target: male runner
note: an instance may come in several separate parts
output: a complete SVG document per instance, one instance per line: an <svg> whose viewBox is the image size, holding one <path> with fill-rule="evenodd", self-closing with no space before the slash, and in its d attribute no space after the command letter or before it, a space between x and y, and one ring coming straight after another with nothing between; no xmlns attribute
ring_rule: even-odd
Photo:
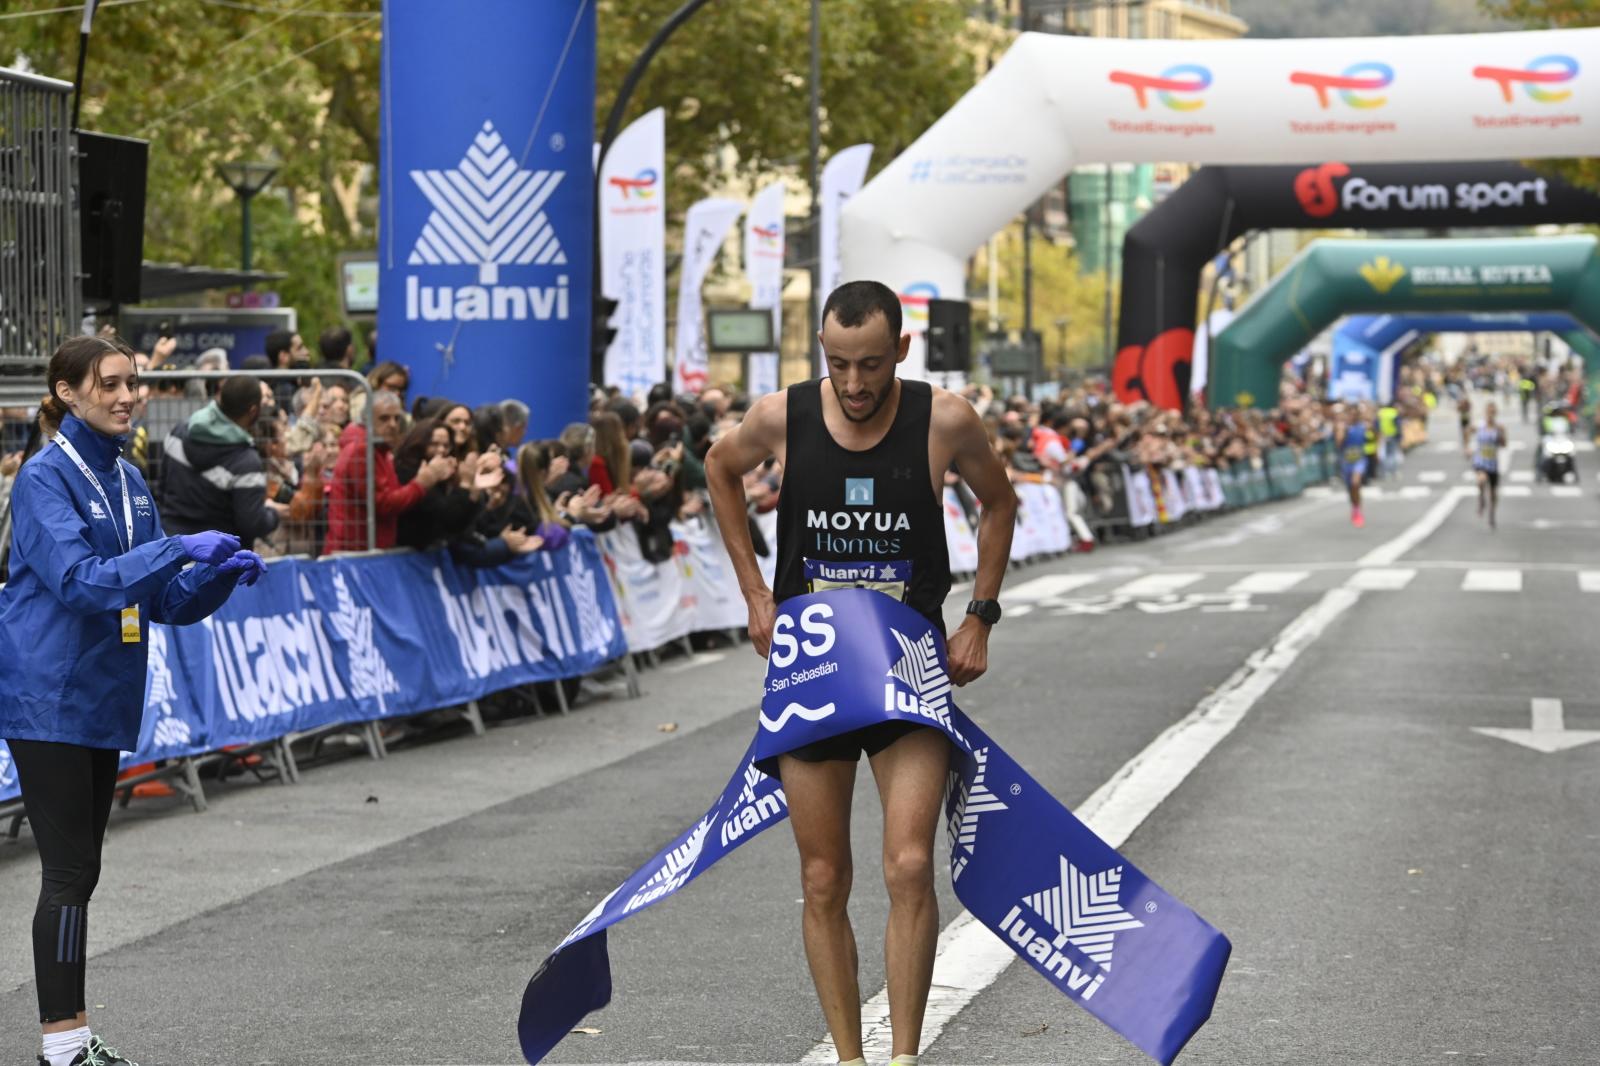
<svg viewBox="0 0 1600 1066"><path fill-rule="evenodd" d="M1359 529L1365 526L1361 497L1361 487L1366 464L1367 427L1358 409L1352 412L1343 405L1337 405L1334 412L1334 438L1339 457L1341 471L1351 502L1351 523Z"/></svg>
<svg viewBox="0 0 1600 1066"><path fill-rule="evenodd" d="M963 398L923 382L897 379L895 367L907 356L910 337L901 333L901 308L895 292L878 282L858 281L839 286L825 302L819 339L826 357L828 380L807 382L757 400L741 424L716 442L706 461L708 486L719 525L748 606L750 634L756 653L767 657L777 602L828 587L868 587L899 597L944 632L942 605L951 585L942 506L944 472L954 466L983 504L974 595L962 624L948 640L949 673L958 686L986 672L989 629L999 618L998 598L1017 512L1016 497L975 410ZM851 885L850 810L858 759L867 753L884 811L883 867L890 903L885 949L894 1066L915 1066L940 925L934 887L934 843L949 763L949 741L936 729L900 722L884 722L782 755L778 766L800 855L803 940L816 991L839 1057L846 1065L863 1063L856 941L845 909ZM783 465L775 588L765 587L748 532L741 476L773 455ZM845 530L825 518L841 513L851 518Z"/></svg>
<svg viewBox="0 0 1600 1066"><path fill-rule="evenodd" d="M1504 427L1496 422L1497 406L1493 401L1486 405L1485 423L1476 430L1471 458L1478 486L1478 513L1481 518L1486 513L1490 530L1496 529L1496 516L1499 476L1498 458L1499 450L1507 445L1507 436Z"/></svg>

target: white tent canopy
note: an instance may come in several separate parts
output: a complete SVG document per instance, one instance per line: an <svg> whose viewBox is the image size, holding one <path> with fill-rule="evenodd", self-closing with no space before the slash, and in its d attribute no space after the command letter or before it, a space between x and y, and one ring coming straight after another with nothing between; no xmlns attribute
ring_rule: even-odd
<svg viewBox="0 0 1600 1066"><path fill-rule="evenodd" d="M876 278L903 293L961 298L965 262L985 241L1080 163L1174 161L1227 164L1461 160L1587 156L1600 151L1600 32L1599 28L1486 34L1375 38L1200 41L1101 39L1023 33L988 75L846 205L841 242L844 278ZM920 345L906 371L921 373Z"/></svg>

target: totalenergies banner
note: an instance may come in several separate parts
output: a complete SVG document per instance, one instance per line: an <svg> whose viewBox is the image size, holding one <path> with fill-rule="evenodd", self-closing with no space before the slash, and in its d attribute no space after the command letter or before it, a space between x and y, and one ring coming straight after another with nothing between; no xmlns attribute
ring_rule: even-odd
<svg viewBox="0 0 1600 1066"><path fill-rule="evenodd" d="M1541 158L1591 155L1600 139L1600 28L1473 35L1380 38L1199 41L1085 39L1024 33L986 77L846 205L842 244L845 278L876 278L904 293L960 294L966 257L1077 165L1096 162L1297 163L1335 158L1346 162Z"/></svg>
<svg viewBox="0 0 1600 1066"><path fill-rule="evenodd" d="M474 0L388 0L384 3L379 328L385 356L408 364L415 394L444 395L470 405L517 396L531 405L530 436L555 436L566 422L583 419L587 408L588 359L589 334L593 201L592 159L595 65L595 6L587 0Z"/></svg>
<svg viewBox="0 0 1600 1066"><path fill-rule="evenodd" d="M612 323L618 331L604 358L604 384L619 386L625 396L642 397L655 384L665 379L665 112L657 107L630 124L616 139L606 156L600 181L602 281L604 295L619 301Z"/></svg>

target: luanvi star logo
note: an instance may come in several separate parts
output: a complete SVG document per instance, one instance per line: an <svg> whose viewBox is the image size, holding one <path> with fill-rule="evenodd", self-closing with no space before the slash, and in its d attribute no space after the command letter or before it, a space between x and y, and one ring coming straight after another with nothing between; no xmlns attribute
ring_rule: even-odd
<svg viewBox="0 0 1600 1066"><path fill-rule="evenodd" d="M1406 276L1406 269L1402 264L1392 261L1385 255L1378 255L1373 261L1363 264L1359 269L1360 276L1380 295L1386 294L1400 281Z"/></svg>
<svg viewBox="0 0 1600 1066"><path fill-rule="evenodd" d="M457 167L449 170L414 170L409 173L434 208L407 259L410 265L477 265L480 285L496 284L500 265L560 265L568 261L543 206L565 177L564 170L520 170L492 123L485 121Z"/></svg>

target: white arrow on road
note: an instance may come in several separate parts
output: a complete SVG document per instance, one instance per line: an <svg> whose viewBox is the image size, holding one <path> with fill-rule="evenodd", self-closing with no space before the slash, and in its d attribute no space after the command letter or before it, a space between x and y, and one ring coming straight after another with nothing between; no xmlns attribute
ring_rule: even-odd
<svg viewBox="0 0 1600 1066"><path fill-rule="evenodd" d="M1576 747L1600 740L1600 730L1565 730L1562 700L1549 698L1532 698L1531 703L1531 729L1511 729L1488 727L1472 727L1474 732L1506 740L1543 753L1551 753Z"/></svg>

